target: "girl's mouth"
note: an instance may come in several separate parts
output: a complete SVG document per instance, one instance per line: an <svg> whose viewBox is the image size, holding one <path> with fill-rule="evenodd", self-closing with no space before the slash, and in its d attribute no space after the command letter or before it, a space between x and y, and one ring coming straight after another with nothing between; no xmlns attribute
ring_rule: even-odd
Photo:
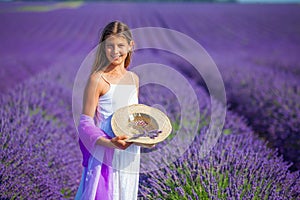
<svg viewBox="0 0 300 200"><path fill-rule="evenodd" d="M111 57L114 59L116 59L120 57L122 57L122 55L112 55Z"/></svg>

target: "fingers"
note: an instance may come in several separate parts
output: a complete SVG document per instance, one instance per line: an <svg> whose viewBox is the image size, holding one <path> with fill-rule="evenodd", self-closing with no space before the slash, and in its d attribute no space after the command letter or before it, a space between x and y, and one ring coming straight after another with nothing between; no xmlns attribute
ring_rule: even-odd
<svg viewBox="0 0 300 200"><path fill-rule="evenodd" d="M128 143L122 140L118 140L118 143L123 146L124 146Z"/></svg>
<svg viewBox="0 0 300 200"><path fill-rule="evenodd" d="M117 136L118 140L123 140L128 139L128 136L124 135L120 136Z"/></svg>
<svg viewBox="0 0 300 200"><path fill-rule="evenodd" d="M132 142L127 142L123 140L129 139L127 138L129 137L124 135L122 136L117 136L111 139L111 142L118 148L124 150L132 144Z"/></svg>
<svg viewBox="0 0 300 200"><path fill-rule="evenodd" d="M157 145L153 144L148 146L150 147L148 148L153 148Z"/></svg>
<svg viewBox="0 0 300 200"><path fill-rule="evenodd" d="M154 148L155 146L155 144L149 144L151 145L146 145L146 148Z"/></svg>

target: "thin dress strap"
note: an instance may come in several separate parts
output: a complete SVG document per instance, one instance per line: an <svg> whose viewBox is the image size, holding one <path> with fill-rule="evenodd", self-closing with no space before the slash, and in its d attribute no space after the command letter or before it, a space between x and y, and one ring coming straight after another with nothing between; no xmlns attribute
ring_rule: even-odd
<svg viewBox="0 0 300 200"><path fill-rule="evenodd" d="M132 78L135 86L136 86L135 80L133 76L133 72L130 72Z"/></svg>
<svg viewBox="0 0 300 200"><path fill-rule="evenodd" d="M139 86L136 85L135 78L133 76L133 72L129 72L131 73L132 80L133 78L134 85L136 89L137 93L137 99L138 99L138 88L137 87ZM137 101L138 101L138 100L137 100Z"/></svg>
<svg viewBox="0 0 300 200"><path fill-rule="evenodd" d="M104 73L101 73L100 75L110 86L111 84L102 74Z"/></svg>

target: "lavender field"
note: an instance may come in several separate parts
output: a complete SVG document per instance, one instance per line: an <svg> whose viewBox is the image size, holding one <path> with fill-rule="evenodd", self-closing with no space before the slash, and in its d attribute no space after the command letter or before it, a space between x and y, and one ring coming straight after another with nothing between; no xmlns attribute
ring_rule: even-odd
<svg viewBox="0 0 300 200"><path fill-rule="evenodd" d="M300 199L300 57L300 6L296 4L250 4L142 3L32 3L16 2L8 3L0 2L0 66L1 111L0 129L1 159L0 168L0 199L74 199L81 176L81 154L77 142L78 138L72 112L72 94L74 79L81 64L87 55L97 44L100 31L109 21L118 20L125 22L133 29L143 27L161 27L178 31L192 38L204 47L217 65L224 82L228 108L222 134L210 152L203 158L200 146L204 146L204 136L210 122L211 108L211 99L204 81L195 71L192 65L184 59L164 51L153 49L136 50L130 68L147 63L161 63L173 68L185 76L193 87L199 101L199 112L201 116L195 138L190 146L178 160L158 171L140 174L139 199ZM179 115L180 109L175 95L165 88L153 84L140 87L140 103L161 105L170 117L175 131L180 130L183 134L191 132L195 122L193 118L184 122L184 127L180 129ZM177 48L184 46L183 42L164 35L154 35L143 40L146 44L147 40L170 45ZM141 167L149 167L149 161L142 160ZM167 144L168 140L154 148L160 148ZM150 162L155 166L156 161L154 156Z"/></svg>

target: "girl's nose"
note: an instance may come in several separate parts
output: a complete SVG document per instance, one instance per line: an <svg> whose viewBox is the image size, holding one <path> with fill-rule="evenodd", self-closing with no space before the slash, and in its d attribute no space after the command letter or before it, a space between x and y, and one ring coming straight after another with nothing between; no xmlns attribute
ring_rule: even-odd
<svg viewBox="0 0 300 200"><path fill-rule="evenodd" d="M115 53L117 53L119 50L120 49L116 46L114 46L113 51Z"/></svg>

